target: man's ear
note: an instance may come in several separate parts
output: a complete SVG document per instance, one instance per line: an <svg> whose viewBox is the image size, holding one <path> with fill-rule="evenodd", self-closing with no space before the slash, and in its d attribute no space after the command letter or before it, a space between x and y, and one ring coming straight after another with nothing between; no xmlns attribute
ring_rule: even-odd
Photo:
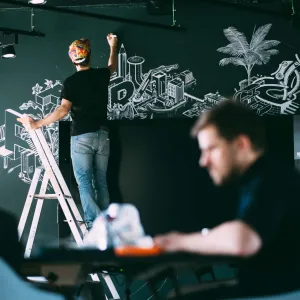
<svg viewBox="0 0 300 300"><path fill-rule="evenodd" d="M247 135L243 134L239 135L236 139L236 143L238 148L241 149L245 150L248 149L252 148L252 143L250 139Z"/></svg>

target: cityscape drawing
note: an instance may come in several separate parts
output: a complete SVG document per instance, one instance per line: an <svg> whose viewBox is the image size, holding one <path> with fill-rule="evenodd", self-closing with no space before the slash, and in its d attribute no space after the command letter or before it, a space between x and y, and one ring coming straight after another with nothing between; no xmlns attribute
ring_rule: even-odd
<svg viewBox="0 0 300 300"><path fill-rule="evenodd" d="M206 94L203 98L193 95L197 81L191 70L181 70L178 64L157 66L145 72L144 67L145 58L138 56L128 56L124 45L122 43L118 56L118 68L111 78L109 89L109 96L107 110L108 120L170 118L179 117L196 118L202 113L225 99L218 91ZM299 109L300 104L297 96L300 90L300 59L296 53L294 60L284 60L272 74L252 76L254 67L267 64L273 55L280 53L275 47L279 45L279 41L265 39L271 28L271 23L255 29L249 44L245 35L232 26L224 30L224 34L230 43L216 50L228 56L222 59L219 63L221 67L231 64L245 68L247 77L239 82L238 87L233 92L233 98L251 108L259 115L295 114ZM21 124L16 121L17 111L8 108L5 112L5 122L0 127L0 167L7 169L8 173L17 172L19 178L30 185L36 167L42 165L34 146L28 134ZM25 113L36 119L43 118L55 110L60 104L60 96L62 84L60 80L46 80L42 86L38 82L31 88L34 99L23 103L19 108L18 112ZM57 162L59 153L58 144L59 135L58 128L58 121L42 129L48 144ZM69 115L63 120L71 120Z"/></svg>
<svg viewBox="0 0 300 300"><path fill-rule="evenodd" d="M185 117L194 118L226 98L218 92L207 93L202 99L191 94L197 83L192 71L186 70L179 71L179 64L167 66L160 66L144 73L143 67L145 59L139 56L128 57L124 45L122 45L118 56L118 70L111 79L109 90L108 119L112 120L121 119L139 119L167 117ZM264 40L271 29L272 24L267 24L255 29L249 44L245 35L232 26L224 30L224 35L231 42L227 46L217 49L217 51L232 56L220 60L220 66L232 65L245 67L247 78L239 81L239 87L233 91L233 99L247 105L259 115L295 114L299 108L299 102L296 97L299 92L300 78L298 69L300 61L297 54L294 60L283 61L275 72L269 75L260 75L252 76L254 67L267 64L273 55L277 55L280 51L274 48L281 43L276 40Z"/></svg>
<svg viewBox="0 0 300 300"><path fill-rule="evenodd" d="M143 57L137 56L128 57L123 43L118 54L118 69L111 79L109 89L108 116L108 120L125 119L141 119L163 117L174 117L180 114L183 109L200 99L187 92L193 89L196 84L196 80L192 72L188 70L178 71L180 65L176 64L165 66L163 65L144 73L143 67L145 60Z"/></svg>
<svg viewBox="0 0 300 300"><path fill-rule="evenodd" d="M32 88L32 94L34 99L24 103L19 107L19 111L8 109L5 110L5 120L4 124L0 126L0 160L2 160L2 167L7 170L9 174L15 172L17 173L19 178L26 183L30 184L36 167L42 167L41 162L34 145L28 133L25 129L22 124L17 121L20 112L28 115L37 120L43 118L55 110L60 104L60 94L62 83L58 80L54 82L50 80L46 80L44 86L37 84ZM52 153L53 153L56 161L58 162L58 142L59 134L58 121L46 127L42 128L43 133ZM67 120L71 117L67 116L64 120Z"/></svg>

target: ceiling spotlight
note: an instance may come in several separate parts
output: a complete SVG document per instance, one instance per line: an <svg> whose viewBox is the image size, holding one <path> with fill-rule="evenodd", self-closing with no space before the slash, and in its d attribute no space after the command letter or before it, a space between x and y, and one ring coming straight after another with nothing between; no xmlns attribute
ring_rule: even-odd
<svg viewBox="0 0 300 300"><path fill-rule="evenodd" d="M44 4L48 1L46 0L29 0L28 2L29 4L40 5Z"/></svg>
<svg viewBox="0 0 300 300"><path fill-rule="evenodd" d="M5 59L11 59L16 57L16 53L14 47L15 46L7 46L2 48L2 58Z"/></svg>

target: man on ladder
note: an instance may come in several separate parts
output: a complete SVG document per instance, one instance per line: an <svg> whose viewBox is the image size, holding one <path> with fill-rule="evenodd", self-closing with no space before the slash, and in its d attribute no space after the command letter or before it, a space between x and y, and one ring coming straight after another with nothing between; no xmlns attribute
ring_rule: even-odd
<svg viewBox="0 0 300 300"><path fill-rule="evenodd" d="M110 48L110 55L107 68L100 68L96 69L91 67L91 52L90 41L86 39L75 40L69 47L69 56L77 71L64 81L61 94L61 105L52 113L43 119L36 121L27 115L16 119L26 127L33 129L38 129L64 118L71 111L72 122L71 129L71 155L74 173L79 188L80 196L84 214L84 220L88 230L92 227L93 222L100 212L108 207L109 203L109 196L107 187L106 176L110 147L109 134L106 122L108 98L108 87L111 75L115 72L117 65L117 37L112 34L108 34L107 38Z"/></svg>
<svg viewBox="0 0 300 300"><path fill-rule="evenodd" d="M109 204L109 198L106 180L106 172L109 154L109 135L106 122L107 118L108 88L111 74L115 72L117 65L117 36L108 33L107 39L110 47L110 55L107 68L91 69L91 49L89 40L85 39L76 40L69 46L69 56L77 71L64 81L61 94L61 105L52 113L43 119L36 121L28 116L22 116L16 113L17 120L22 123L29 133L43 164L45 171L42 181L39 194L35 194L42 169L37 168L29 190L18 228L20 238L24 229L33 198L38 199L24 255L29 258L44 199L58 199L74 238L78 246L82 245L82 235L91 228L94 220L102 209L106 209ZM68 188L43 135L40 128L64 118L71 111L72 122L71 131L71 154L74 173L79 189L83 209L86 228L78 227L73 217L78 221L82 221L81 217ZM119 295L109 275L102 275L113 299L120 299ZM55 195L45 194L49 181L55 191ZM91 274L93 281L99 281L99 275Z"/></svg>

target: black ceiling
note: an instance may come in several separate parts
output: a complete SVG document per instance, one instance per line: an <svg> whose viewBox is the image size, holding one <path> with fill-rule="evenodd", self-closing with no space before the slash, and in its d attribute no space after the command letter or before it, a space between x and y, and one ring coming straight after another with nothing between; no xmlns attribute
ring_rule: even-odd
<svg viewBox="0 0 300 300"><path fill-rule="evenodd" d="M47 0L47 1L46 5L53 6L67 7L74 6L98 5L105 4L119 4L123 5L129 4L127 5L139 3L144 3L147 1L143 0ZM6 3L0 3L0 8L18 8L23 7L20 5L14 5ZM21 0L20 2L28 3L28 1ZM12 0L8 2L14 2L14 0Z"/></svg>
<svg viewBox="0 0 300 300"><path fill-rule="evenodd" d="M129 4L142 3L151 2L153 3L172 2L172 0L47 0L47 5L54 6L77 6L107 4ZM288 5L292 3L293 0L210 0L210 2L221 2L225 3L238 5L242 4L243 5L268 6L271 8L275 3L279 3ZM21 2L28 3L28 0L7 0L10 2L16 1ZM174 0L175 4L179 2L185 2L188 4L189 0ZM2 7L16 7L15 5L1 4ZM298 0L294 0L294 2L298 2ZM197 1L202 1L200 0L194 0Z"/></svg>
<svg viewBox="0 0 300 300"><path fill-rule="evenodd" d="M213 4L220 5L232 5L241 7L241 9L247 9L254 12L257 11L263 11L269 13L287 17L289 18L291 16L293 9L293 5L296 12L297 12L296 17L300 14L300 0L51 0L47 0L46 6L70 7L75 6L84 6L109 4L132 5L136 4L157 3L167 3L171 4L173 1L177 4L181 4L185 6L194 1L199 1L208 2L213 5ZM4 0L8 3L1 3L1 0L0 1L0 9L11 8L19 8L23 6L19 5L18 6L9 4L15 1L19 3L28 3L28 0Z"/></svg>

